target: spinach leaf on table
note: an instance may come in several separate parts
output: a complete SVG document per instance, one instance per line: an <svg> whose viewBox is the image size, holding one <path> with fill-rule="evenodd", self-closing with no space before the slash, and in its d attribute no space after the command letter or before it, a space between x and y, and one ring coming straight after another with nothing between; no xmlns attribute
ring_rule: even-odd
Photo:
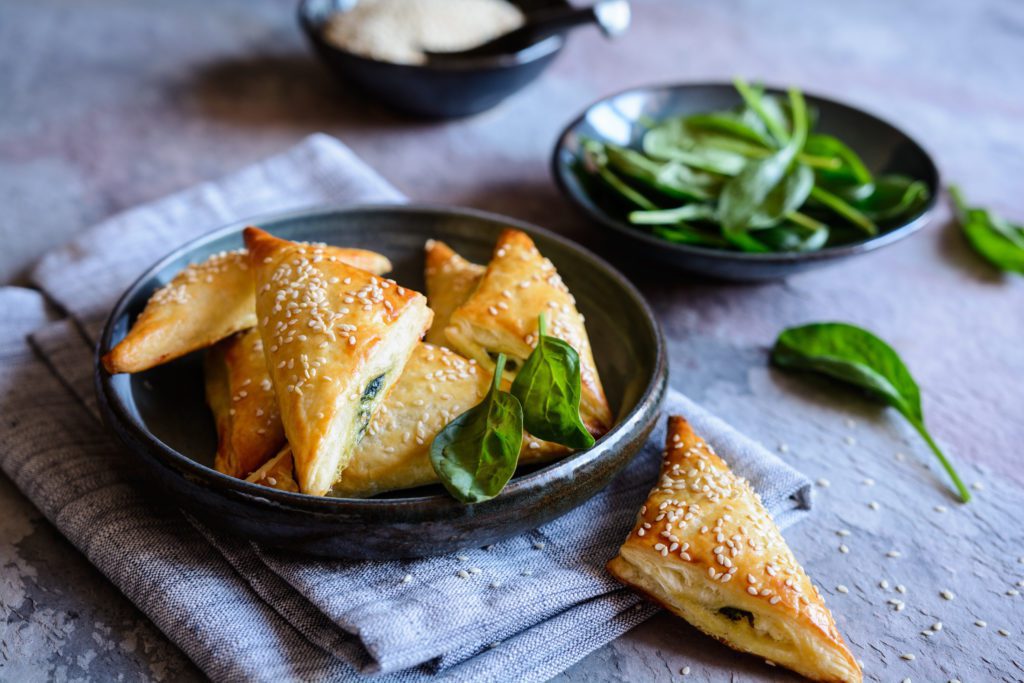
<svg viewBox="0 0 1024 683"><path fill-rule="evenodd" d="M970 501L970 494L950 462L937 445L925 427L918 386L898 354L886 343L870 332L846 323L831 322L810 324L784 330L776 340L771 356L772 362L781 368L814 371L863 389L871 395L893 407L910 423L926 442L952 480L963 502Z"/></svg>
<svg viewBox="0 0 1024 683"><path fill-rule="evenodd" d="M949 191L954 201L958 221L964 234L975 251L1000 270L1024 274L1024 226L1013 225L998 215L980 208L968 206L957 186L950 186Z"/></svg>
<svg viewBox="0 0 1024 683"><path fill-rule="evenodd" d="M464 503L475 503L489 500L499 494L515 471L523 437L523 411L519 401L515 396L499 389L506 361L504 354L499 354L491 387L481 403L458 416L437 434L430 446L430 461L443 485L455 498Z"/></svg>
<svg viewBox="0 0 1024 683"><path fill-rule="evenodd" d="M579 410L581 395L581 370L579 356L574 348L564 341L546 334L546 315L541 314L538 323L538 338L536 346L517 375L510 389L511 394L517 398L523 409L523 425L530 434L544 440L577 449L590 448L596 442L581 420Z"/></svg>

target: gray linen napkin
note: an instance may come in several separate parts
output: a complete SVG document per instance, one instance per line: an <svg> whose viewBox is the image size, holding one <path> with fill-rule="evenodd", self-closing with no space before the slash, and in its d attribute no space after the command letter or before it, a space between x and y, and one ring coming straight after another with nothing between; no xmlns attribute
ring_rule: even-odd
<svg viewBox="0 0 1024 683"><path fill-rule="evenodd" d="M401 196L338 141L318 134L287 152L232 175L114 217L41 260L32 278L70 317L50 323L39 293L12 288L0 289L0 415L0 465L46 516L213 679L277 680L351 678L358 670L396 680L545 680L648 617L655 610L609 579L602 568L622 539L656 474L663 426L629 468L604 491L582 507L529 534L482 549L469 548L452 556L400 562L334 562L293 556L209 531L197 522L182 525L180 512L140 495L130 454L123 453L96 424L91 384L91 346L114 299L149 264L184 241L227 222L270 211L341 201L401 201ZM736 470L752 482L782 527L796 521L810 506L810 484L801 474L674 391L665 410L685 414ZM24 335L29 334L37 355L29 354ZM468 579L459 577L459 569L473 570Z"/></svg>

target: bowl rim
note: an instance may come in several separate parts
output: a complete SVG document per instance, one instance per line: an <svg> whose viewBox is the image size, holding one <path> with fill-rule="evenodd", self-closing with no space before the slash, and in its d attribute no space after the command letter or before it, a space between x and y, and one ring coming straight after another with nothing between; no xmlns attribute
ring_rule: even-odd
<svg viewBox="0 0 1024 683"><path fill-rule="evenodd" d="M594 108L623 96L639 92L658 92L705 88L734 90L733 84L722 81L678 82L658 83L630 87L592 101L560 131L556 139L550 160L550 171L561 194L592 219L617 232L653 247L672 249L678 253L725 261L742 261L754 264L789 264L812 261L823 261L870 252L899 241L919 231L930 221L936 208L942 185L941 175L933 157L919 141L886 119L862 108L805 90L800 90L809 103L817 101L867 117L899 134L920 151L934 180L929 199L916 217L892 229L867 239L844 245L828 247L813 252L778 252L756 253L682 244L668 241L628 225L610 216L586 196L582 198L570 189L566 175L569 171L560 158L568 149L567 141ZM767 92L784 93L785 87L762 83Z"/></svg>
<svg viewBox="0 0 1024 683"><path fill-rule="evenodd" d="M273 212L237 221L194 238L176 248L143 271L120 296L108 315L94 353L94 386L104 421L119 435L122 428L147 447L147 455L156 454L162 465L174 468L179 476L186 474L198 477L223 491L240 494L250 499L308 511L358 513L384 509L423 513L434 513L467 507L445 493L407 497L381 498L348 498L312 495L269 488L221 473L176 450L152 434L143 422L132 415L121 391L112 386L113 376L103 368L101 357L110 348L115 325L125 314L129 302L145 282L183 256L207 244L242 231L244 227L328 215L370 212L417 214L424 213L468 217L506 225L551 240L576 253L590 267L602 270L620 286L646 322L655 345L653 370L634 406L590 449L576 452L510 480L498 499L531 492L535 487L602 458L615 437L627 434L651 407L656 412L667 389L668 365L663 331L648 303L632 283L614 267L578 243L532 223L477 209L418 202L399 204L375 203L328 204L281 212ZM476 509L492 501L472 504Z"/></svg>
<svg viewBox="0 0 1024 683"><path fill-rule="evenodd" d="M299 24L308 37L317 47L343 55L347 58L367 64L398 68L415 69L425 72L448 73L466 73L479 71L506 70L532 63L559 53L567 42L564 36L555 34L514 53L461 59L449 59L421 64L396 63L377 59L346 50L325 39L322 34L323 22L315 21L309 9L309 5L316 0L299 0L296 10ZM566 0L560 0L564 5Z"/></svg>

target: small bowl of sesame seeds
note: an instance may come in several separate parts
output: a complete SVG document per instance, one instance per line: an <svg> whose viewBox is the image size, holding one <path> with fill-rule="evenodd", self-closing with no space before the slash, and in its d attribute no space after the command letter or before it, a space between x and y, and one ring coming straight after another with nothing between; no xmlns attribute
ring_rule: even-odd
<svg viewBox="0 0 1024 683"><path fill-rule="evenodd" d="M152 294L188 265L242 246L242 223L222 228L178 249L147 270L124 294L111 313L97 349L96 392L103 420L145 469L154 492L217 528L238 537L314 555L344 558L386 559L435 555L492 543L538 527L590 499L633 459L654 427L667 386L667 361L662 335L652 312L636 289L607 263L574 243L541 228L504 217L472 210L427 206L366 206L314 209L255 220L270 233L288 239L373 250L386 256L395 267L391 275L400 286L423 290L424 243L439 238L469 259L486 263L500 232L511 226L527 233L569 286L586 321L595 358L615 420L612 428L592 448L575 452L553 463L521 466L498 497L469 506L454 500L439 484L363 498L309 495L260 485L215 471L216 431L204 398L203 353L196 352L138 374L109 374L98 360L123 337Z"/></svg>

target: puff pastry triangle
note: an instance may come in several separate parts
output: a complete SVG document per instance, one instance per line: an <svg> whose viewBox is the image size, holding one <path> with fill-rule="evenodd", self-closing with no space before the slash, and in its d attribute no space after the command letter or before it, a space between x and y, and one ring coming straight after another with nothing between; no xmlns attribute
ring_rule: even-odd
<svg viewBox="0 0 1024 683"><path fill-rule="evenodd" d="M581 369L581 396L580 415L588 430L597 437L603 435L612 425L612 415L597 371L583 318L576 307L574 298L549 260L541 255L529 236L520 230L506 229L499 237L492 259L474 292L467 301L453 312L445 333L452 348L492 371L498 352L508 357L509 378L523 364L535 346L539 313L546 312L548 316L548 333L569 343L579 354Z"/></svg>
<svg viewBox="0 0 1024 683"><path fill-rule="evenodd" d="M375 410L400 376L408 358L431 322L432 315L424 296L341 261L322 246L301 244L279 239L251 226L243 232L253 268L258 324L285 431L291 447L298 484L303 493L325 495L349 461Z"/></svg>
<svg viewBox="0 0 1024 683"><path fill-rule="evenodd" d="M425 279L428 304L434 312L434 320L425 341L438 346L449 346L445 331L453 311L464 303L476 288L485 271L485 267L471 262L462 257L443 242L436 240L428 240L425 245Z"/></svg>
<svg viewBox="0 0 1024 683"><path fill-rule="evenodd" d="M831 614L817 590L794 557L770 515L748 483L735 475L682 417L670 417L667 442L659 483L642 507L635 526L616 557L609 562L608 569L618 580L635 588L706 633L739 650L753 653L817 681L861 682L862 672L837 630Z"/></svg>
<svg viewBox="0 0 1024 683"><path fill-rule="evenodd" d="M187 266L168 283L153 294L124 339L103 357L102 361L107 371L113 374L141 372L210 345L239 331L254 327L256 322L254 289L248 254L244 249L215 254L202 262ZM380 274L388 272L392 267L387 258L372 251L324 246L337 257L354 266Z"/></svg>
<svg viewBox="0 0 1024 683"><path fill-rule="evenodd" d="M214 415L218 436L218 447L215 459L215 469L230 476L244 478L281 450L286 440L275 393L266 363L262 340L258 331L254 328L236 334L218 343L208 351L205 362L205 384L207 401Z"/></svg>

